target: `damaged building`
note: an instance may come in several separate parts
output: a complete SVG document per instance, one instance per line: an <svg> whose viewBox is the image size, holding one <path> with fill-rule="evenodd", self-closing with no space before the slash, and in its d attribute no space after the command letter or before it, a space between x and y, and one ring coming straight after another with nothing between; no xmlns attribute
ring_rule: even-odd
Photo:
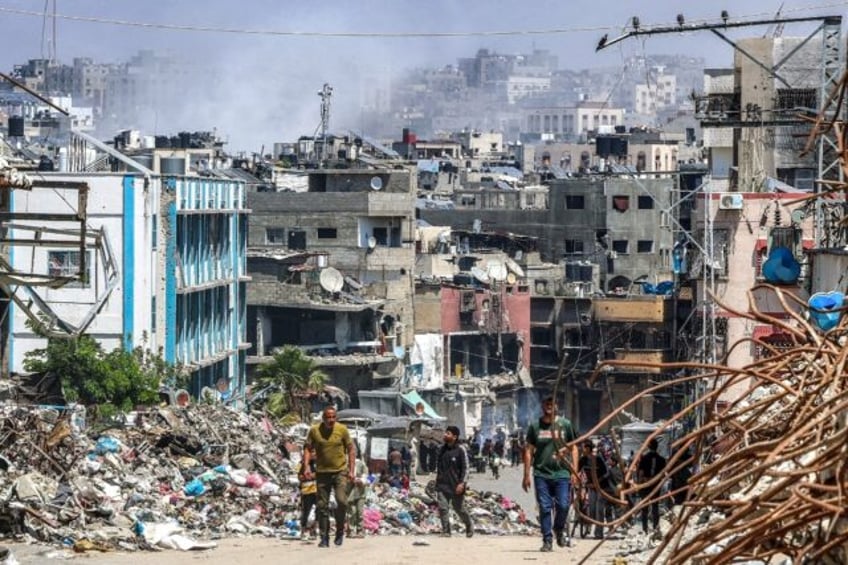
<svg viewBox="0 0 848 565"><path fill-rule="evenodd" d="M274 354L275 348L294 344L309 353L335 384L356 398L356 390L389 385L393 377L401 376L404 348L411 343L413 331L412 276L415 255L412 212L415 189L415 174L402 169L322 169L309 171L307 190L300 192L253 192L247 197L254 215L250 226L248 260L252 281L248 289L248 337L253 344L249 359L251 370Z"/></svg>
<svg viewBox="0 0 848 565"><path fill-rule="evenodd" d="M165 361L188 370L193 394L211 386L227 398L236 399L243 395L245 366L246 224L247 206L242 182L202 178L191 172L185 158L174 160L151 149L144 164L78 131L57 171L41 171L30 189L12 188L5 194L2 226L8 254L4 262L2 288L11 301L7 314L6 355L10 372L22 371L26 353L45 347L45 336L72 337L85 333L95 336L105 349L142 347L162 354Z"/></svg>

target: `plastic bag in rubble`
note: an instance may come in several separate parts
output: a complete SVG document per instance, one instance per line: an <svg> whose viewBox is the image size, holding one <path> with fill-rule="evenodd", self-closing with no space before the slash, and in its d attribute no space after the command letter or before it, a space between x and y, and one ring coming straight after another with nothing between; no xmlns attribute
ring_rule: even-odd
<svg viewBox="0 0 848 565"><path fill-rule="evenodd" d="M239 486L245 486L247 483L249 474L247 471L239 469L233 469L229 471L229 476L233 483Z"/></svg>
<svg viewBox="0 0 848 565"><path fill-rule="evenodd" d="M194 479L184 486L183 491L187 496L199 496L203 494L206 490L204 484L200 480Z"/></svg>
<svg viewBox="0 0 848 565"><path fill-rule="evenodd" d="M383 517L382 513L378 510L374 508L365 508L363 511L363 527L370 532L375 533L378 531Z"/></svg>
<svg viewBox="0 0 848 565"><path fill-rule="evenodd" d="M94 450L97 454L102 455L109 453L117 453L121 449L120 443L118 440L110 436L101 436L96 443Z"/></svg>
<svg viewBox="0 0 848 565"><path fill-rule="evenodd" d="M184 551L199 549L208 549L218 547L215 542L207 541L201 542L182 535L183 528L179 524L172 522L164 522L166 523L145 524L143 534L146 541L150 544L154 546L166 549L178 549Z"/></svg>
<svg viewBox="0 0 848 565"><path fill-rule="evenodd" d="M262 495L268 496L272 496L279 495L281 491L280 486L273 482L269 481L263 484L262 484L259 490Z"/></svg>
<svg viewBox="0 0 848 565"><path fill-rule="evenodd" d="M263 477L257 473L252 473L247 476L245 486L252 488L260 488L267 480Z"/></svg>

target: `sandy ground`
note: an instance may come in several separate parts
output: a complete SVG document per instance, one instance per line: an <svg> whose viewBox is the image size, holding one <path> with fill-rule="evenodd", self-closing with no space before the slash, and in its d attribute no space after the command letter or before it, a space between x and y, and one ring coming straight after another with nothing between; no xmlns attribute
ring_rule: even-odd
<svg viewBox="0 0 848 565"><path fill-rule="evenodd" d="M543 563L579 563L598 543L588 540L575 540L573 548L556 548L550 553L540 553L541 538L526 536L492 536L476 535L471 540L459 535L449 539L433 536L380 536L346 540L343 546L320 550L315 543L261 538L227 539L220 542L218 547L208 550L187 552L167 551L148 553L91 553L77 555L35 546L10 546L21 564L56 564L68 559L72 563L144 565L254 565L287 562L291 563L363 565L425 564L442 565L467 565L471 564L502 565L524 562ZM613 554L605 545L584 563L612 563Z"/></svg>

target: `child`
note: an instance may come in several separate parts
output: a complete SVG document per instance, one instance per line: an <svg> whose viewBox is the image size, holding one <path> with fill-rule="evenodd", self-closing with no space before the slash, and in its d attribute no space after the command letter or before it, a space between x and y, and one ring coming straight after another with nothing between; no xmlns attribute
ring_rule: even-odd
<svg viewBox="0 0 848 565"><path fill-rule="evenodd" d="M304 470L302 461L298 468L298 478L300 482L300 488L301 518L300 522L301 530L301 539L307 542L310 538L307 527L310 513L317 503L317 484L315 479L316 469L316 456L314 447L309 447L310 451L310 468L312 475L312 480L306 480L303 474Z"/></svg>

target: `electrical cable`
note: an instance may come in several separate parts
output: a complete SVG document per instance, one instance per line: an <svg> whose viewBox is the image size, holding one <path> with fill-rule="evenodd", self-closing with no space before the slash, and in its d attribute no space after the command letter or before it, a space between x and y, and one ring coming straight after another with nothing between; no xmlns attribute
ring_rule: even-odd
<svg viewBox="0 0 848 565"><path fill-rule="evenodd" d="M414 31L378 32L371 31L361 32L335 32L258 29L149 22L112 18L66 14L60 14L53 11L51 18L79 22L176 31L295 37L344 38L433 38L559 35L575 33L607 31L619 29L619 25L589 26L581 26L543 29L464 31L454 32ZM848 0L800 7L784 11L787 13L811 11L848 5ZM0 7L0 13L43 18L46 11L38 11L7 7ZM735 21L740 21L774 15L771 11L738 16ZM691 20L691 24L706 24L713 20ZM646 30L652 26L641 26Z"/></svg>

